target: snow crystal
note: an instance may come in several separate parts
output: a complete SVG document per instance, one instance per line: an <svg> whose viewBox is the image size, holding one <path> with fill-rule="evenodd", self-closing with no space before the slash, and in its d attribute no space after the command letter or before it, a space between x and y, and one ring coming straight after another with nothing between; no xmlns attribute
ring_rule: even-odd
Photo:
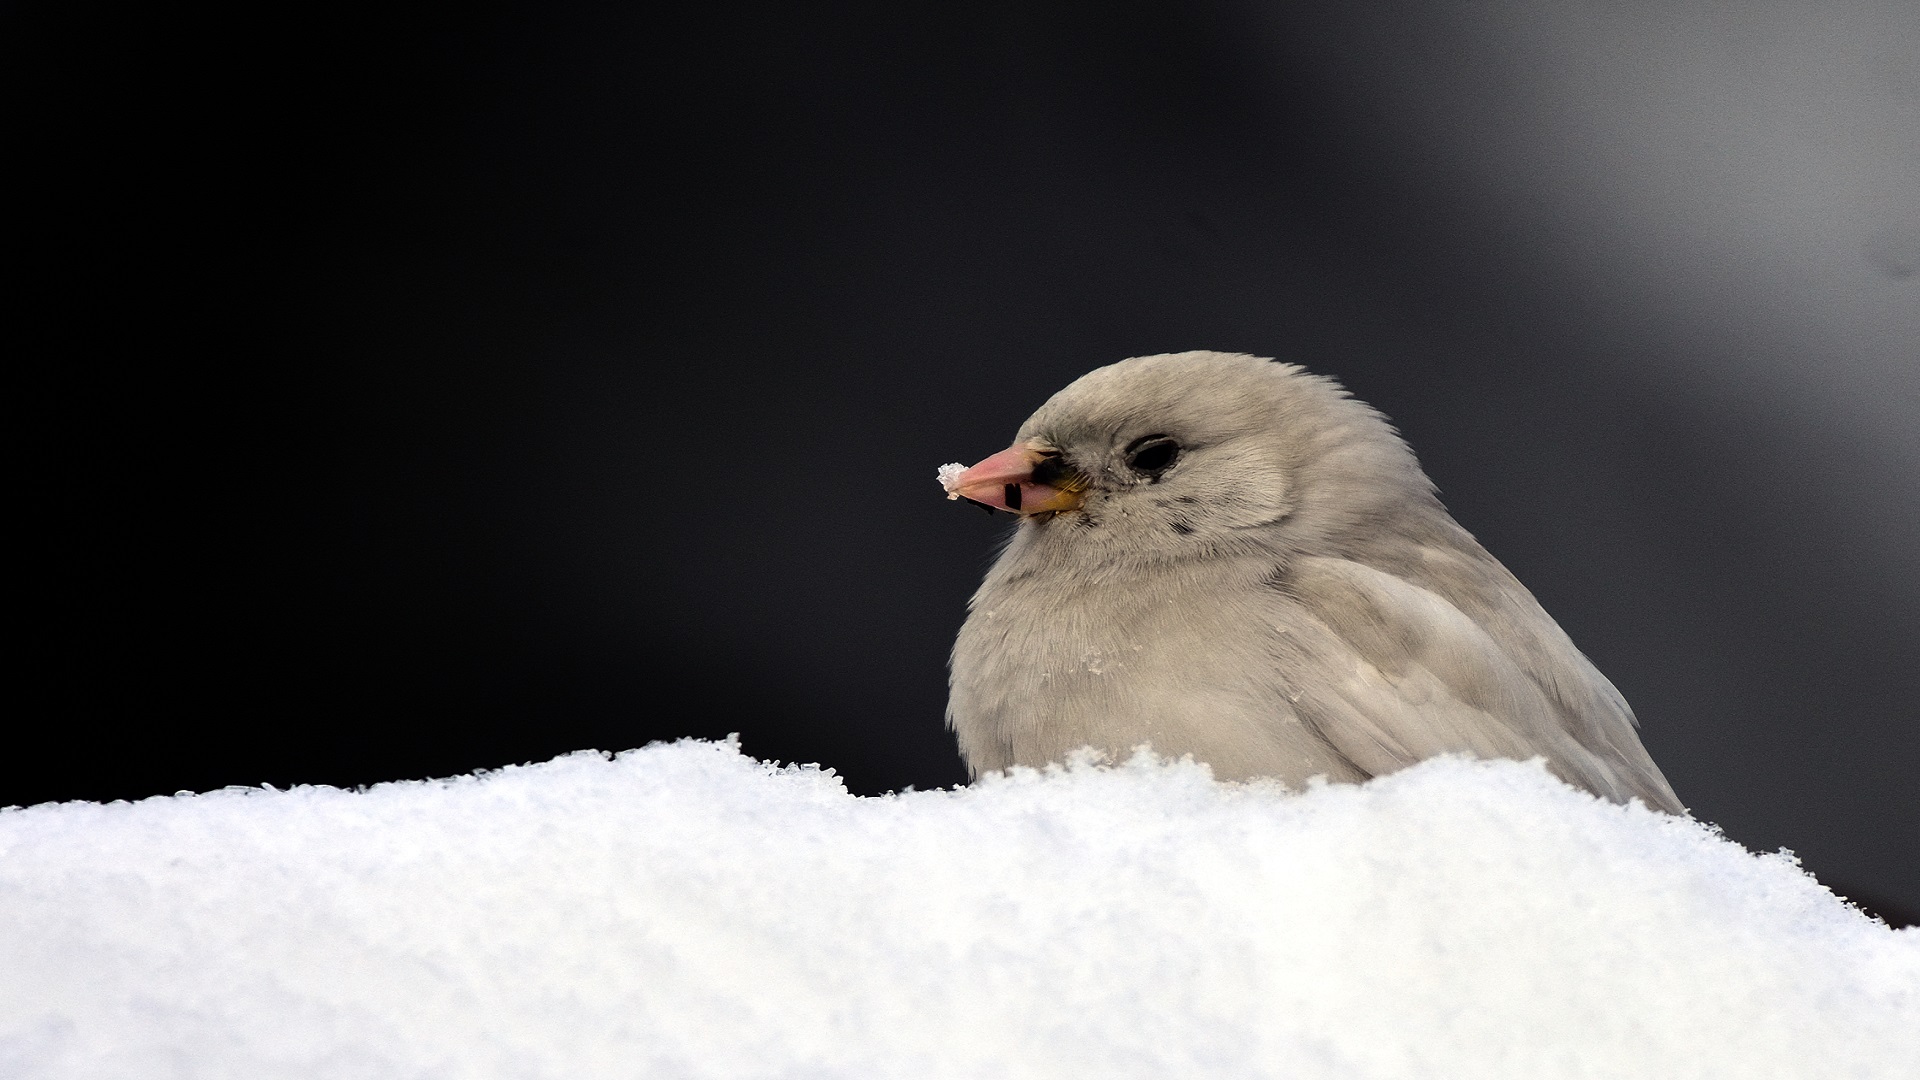
<svg viewBox="0 0 1920 1080"><path fill-rule="evenodd" d="M1844 905L1782 855L1752 855L1696 822L1597 801L1554 780L1537 764L1439 759L1362 786L1221 785L1191 762L1021 771L965 789L857 799L829 771L761 764L729 744L687 741L611 756L588 752L468 778L342 789L229 790L131 803L50 805L0 813L0 1059L6 1078L659 1077L1908 1077L1920 1055L1920 933L1891 930Z"/></svg>
<svg viewBox="0 0 1920 1080"><path fill-rule="evenodd" d="M956 462L941 465L937 471L939 482L948 495L949 501L960 497L955 488L955 484L959 476L966 471L967 467L960 463Z"/></svg>

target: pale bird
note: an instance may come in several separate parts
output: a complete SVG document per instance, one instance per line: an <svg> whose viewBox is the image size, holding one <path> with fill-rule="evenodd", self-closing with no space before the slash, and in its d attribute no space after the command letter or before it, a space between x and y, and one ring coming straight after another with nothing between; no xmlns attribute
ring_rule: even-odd
<svg viewBox="0 0 1920 1080"><path fill-rule="evenodd" d="M1519 581L1450 516L1409 449L1381 415L1328 378L1253 355L1190 352L1134 358L1092 371L1053 396L1019 430L1013 446L965 470L941 470L949 494L1021 516L1008 544L974 596L952 655L948 719L971 774L1059 762L1083 746L1120 761L1145 744L1164 757L1193 756L1222 780L1361 781L1443 753L1544 761L1559 777L1608 799L1686 812L1640 742L1630 707Z"/></svg>

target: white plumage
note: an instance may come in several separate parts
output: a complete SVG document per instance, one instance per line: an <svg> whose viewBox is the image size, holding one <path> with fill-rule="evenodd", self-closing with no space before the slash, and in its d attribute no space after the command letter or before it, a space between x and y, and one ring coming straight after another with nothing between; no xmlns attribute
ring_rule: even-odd
<svg viewBox="0 0 1920 1080"><path fill-rule="evenodd" d="M1638 739L1632 710L1520 583L1449 516L1410 451L1380 415L1327 378L1255 356L1194 352L1135 358L1093 371L1059 392L1022 425L1013 447L942 483L949 491L1023 517L975 597L953 652L948 719L971 773L1060 761L1083 745L1121 759L1142 743L1169 757L1191 754L1224 779L1272 777L1296 786L1313 775L1354 782L1446 752L1519 759L1541 756L1560 777L1607 798L1685 812Z"/></svg>

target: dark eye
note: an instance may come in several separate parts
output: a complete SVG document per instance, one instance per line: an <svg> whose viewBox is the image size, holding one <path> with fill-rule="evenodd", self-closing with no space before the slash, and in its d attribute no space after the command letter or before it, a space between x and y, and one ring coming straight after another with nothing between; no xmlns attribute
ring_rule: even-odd
<svg viewBox="0 0 1920 1080"><path fill-rule="evenodd" d="M1180 451L1178 443L1164 435L1149 435L1136 440L1127 446L1125 453L1128 464L1137 471L1148 474L1158 474L1174 463Z"/></svg>

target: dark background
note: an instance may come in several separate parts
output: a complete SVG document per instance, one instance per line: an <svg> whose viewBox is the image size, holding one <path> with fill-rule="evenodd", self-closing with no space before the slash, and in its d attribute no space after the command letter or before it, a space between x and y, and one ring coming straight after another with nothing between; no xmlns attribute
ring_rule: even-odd
<svg viewBox="0 0 1920 1080"><path fill-rule="evenodd" d="M199 15L72 4L5 8L15 378L17 738L0 771L0 803L125 798L238 784L369 784L736 730L753 755L832 766L860 793L964 780L943 716L945 652L1003 524L942 500L933 468L996 451L1045 396L1088 369L1131 355L1201 347L1279 356L1337 376L1400 425L1460 520L1521 577L1638 708L1649 748L1694 810L1752 848L1792 847L1829 884L1899 919L1920 906L1920 131L1920 10L1906 0L1806 4L979 3L947 5L705 5L660 18L641 4L544 4Z"/></svg>

